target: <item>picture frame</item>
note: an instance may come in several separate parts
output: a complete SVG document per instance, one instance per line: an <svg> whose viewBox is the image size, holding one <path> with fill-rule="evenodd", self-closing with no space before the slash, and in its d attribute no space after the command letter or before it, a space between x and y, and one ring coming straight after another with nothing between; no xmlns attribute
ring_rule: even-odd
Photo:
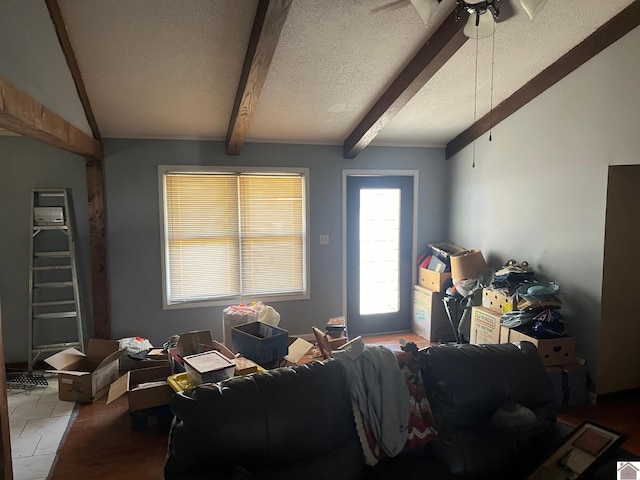
<svg viewBox="0 0 640 480"><path fill-rule="evenodd" d="M603 461L607 458L608 454L618 448L626 439L626 435L590 421L583 421L567 438L561 446L553 453L529 476L527 480L569 480L585 478Z"/></svg>

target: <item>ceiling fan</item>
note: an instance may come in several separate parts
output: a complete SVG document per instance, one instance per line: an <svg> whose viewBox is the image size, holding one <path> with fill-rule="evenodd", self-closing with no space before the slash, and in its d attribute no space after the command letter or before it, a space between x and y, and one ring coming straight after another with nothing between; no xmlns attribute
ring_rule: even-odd
<svg viewBox="0 0 640 480"><path fill-rule="evenodd" d="M456 16L461 10L469 12L469 18L463 31L466 36L472 38L484 38L494 34L496 22L503 21L513 16L515 12L513 4L519 4L532 20L544 7L548 0L456 0ZM441 0L397 0L375 10L402 6L410 2L417 11L426 26L439 8Z"/></svg>

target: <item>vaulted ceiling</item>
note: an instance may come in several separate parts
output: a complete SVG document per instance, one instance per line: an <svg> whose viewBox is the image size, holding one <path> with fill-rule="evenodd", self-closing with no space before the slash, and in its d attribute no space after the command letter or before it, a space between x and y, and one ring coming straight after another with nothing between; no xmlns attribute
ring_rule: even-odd
<svg viewBox="0 0 640 480"><path fill-rule="evenodd" d="M514 6L515 15L499 23L494 36L477 42L461 35L463 21L455 21L456 0L442 0L434 18L425 26L408 0L0 0L0 128L86 157L91 247L94 337L111 338L106 251L102 138L144 138L226 140L228 154L239 155L244 142L274 142L342 145L345 158L355 158L367 145L422 146L446 146L446 157L452 155L640 24L640 0L549 0L544 10L531 22L515 0L500 0Z"/></svg>
<svg viewBox="0 0 640 480"><path fill-rule="evenodd" d="M409 1L377 0L73 0L26 0L34 8L51 13L51 5L57 5L95 120L95 126L103 138L225 139L235 126L242 137L235 154L240 151L242 141L344 145L345 156L354 156L367 145L444 146L453 142L477 120L511 96L635 0L551 0L532 22L516 0L510 1L516 14L498 25L495 36L477 41L462 38L454 18L455 0L444 0L435 19L426 27ZM256 19L262 18L262 37L251 39ZM41 50L61 49L57 42L45 42ZM3 48L0 44L0 68L11 69L11 61L2 62ZM6 19L7 29L25 19ZM52 24L38 26L51 29L49 36L54 37ZM76 126L88 133L87 123ZM25 0L4 0L15 5ZM54 105L49 108L64 116Z"/></svg>

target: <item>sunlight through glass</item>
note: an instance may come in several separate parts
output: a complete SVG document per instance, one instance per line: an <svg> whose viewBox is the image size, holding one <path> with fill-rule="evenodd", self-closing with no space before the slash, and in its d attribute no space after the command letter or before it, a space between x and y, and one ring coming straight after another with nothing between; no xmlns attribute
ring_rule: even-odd
<svg viewBox="0 0 640 480"><path fill-rule="evenodd" d="M400 205L401 193L400 189L361 189L360 194L360 222L359 226L360 264L360 315L398 312L400 303L399 288Z"/></svg>

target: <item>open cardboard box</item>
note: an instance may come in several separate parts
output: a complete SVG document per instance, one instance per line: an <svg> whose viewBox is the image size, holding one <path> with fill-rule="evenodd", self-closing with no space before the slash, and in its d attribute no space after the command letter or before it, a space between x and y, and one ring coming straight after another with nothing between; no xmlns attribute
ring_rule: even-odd
<svg viewBox="0 0 640 480"><path fill-rule="evenodd" d="M126 353L126 349L119 350L118 341L108 340L90 339L88 343L87 354L82 353L74 348L70 348L53 355L44 360L55 370L48 370L48 372L56 373L58 377L60 400L91 403L105 395L110 384L118 378L119 370L119 359Z"/></svg>
<svg viewBox="0 0 640 480"><path fill-rule="evenodd" d="M169 351L170 357L172 362L174 373L180 373L185 371L184 362L184 357L212 350L218 351L228 359L233 360L236 356L225 345L213 339L210 331L206 330L194 331L180 334L177 346Z"/></svg>
<svg viewBox="0 0 640 480"><path fill-rule="evenodd" d="M174 392L166 380L172 373L169 363L164 365L133 370L127 372L110 385L106 404L110 404L118 398L126 394L128 397L129 411L132 412L168 404Z"/></svg>

